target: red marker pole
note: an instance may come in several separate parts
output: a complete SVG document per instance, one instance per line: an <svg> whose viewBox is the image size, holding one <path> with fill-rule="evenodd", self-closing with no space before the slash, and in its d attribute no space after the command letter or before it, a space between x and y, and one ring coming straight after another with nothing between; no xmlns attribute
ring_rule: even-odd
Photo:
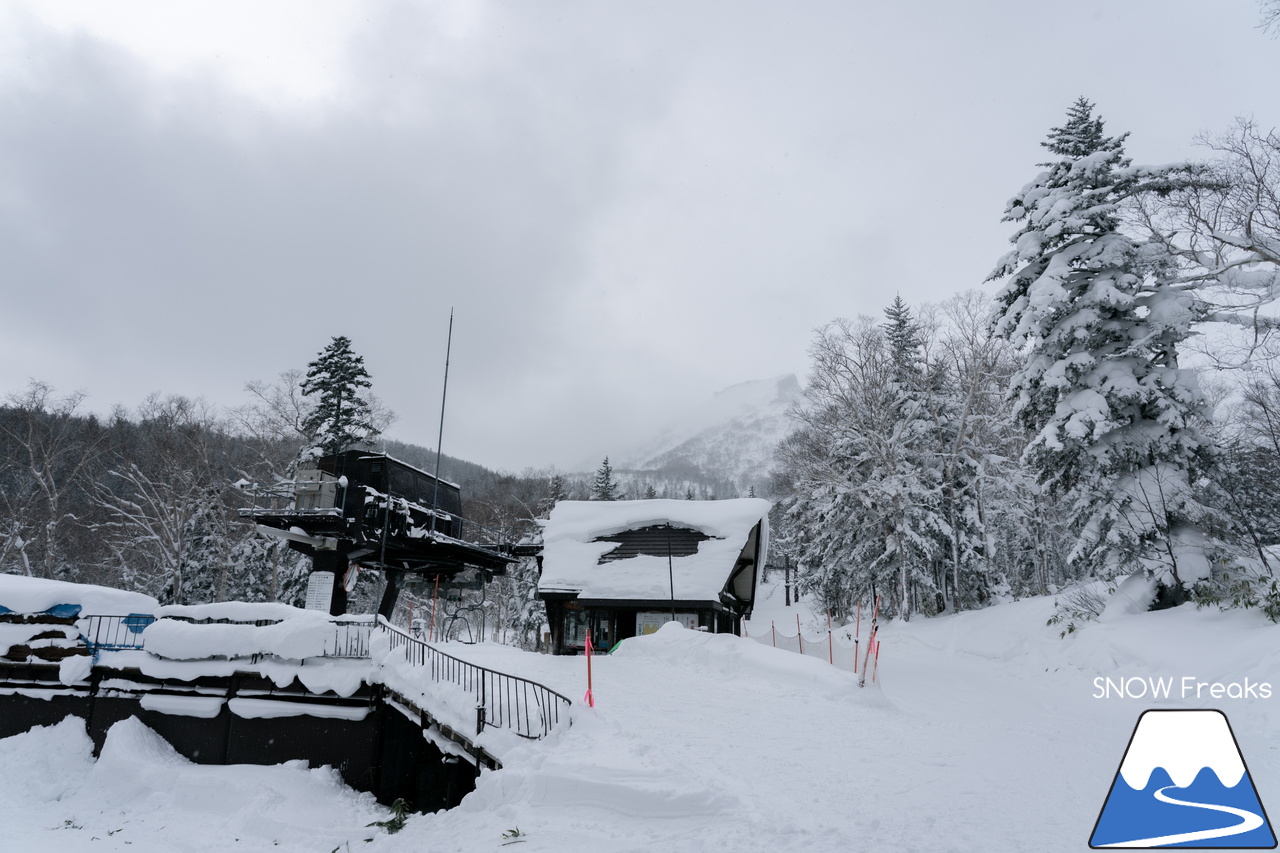
<svg viewBox="0 0 1280 853"><path fill-rule="evenodd" d="M861 605L860 601L857 603L855 629L855 635L854 640L855 644L854 667L854 675L858 672L858 656L860 640L860 625Z"/></svg>
<svg viewBox="0 0 1280 853"><path fill-rule="evenodd" d="M831 630L831 622L830 611L828 607L827 612L828 629L829 651L829 664L834 665L833 654L833 634Z"/></svg>
<svg viewBox="0 0 1280 853"><path fill-rule="evenodd" d="M876 644L873 667L872 682L875 683L878 672L878 657L880 645L878 641Z"/></svg>
<svg viewBox="0 0 1280 853"><path fill-rule="evenodd" d="M595 696L591 691L591 631L586 632L586 694L582 698L582 702L586 702L586 707L595 708Z"/></svg>
<svg viewBox="0 0 1280 853"><path fill-rule="evenodd" d="M865 686L867 671L872 665L871 655L877 644L877 633L878 611L880 603L880 596L878 596L874 607L869 635L869 643L866 656L863 662L863 670L859 682L859 686Z"/></svg>

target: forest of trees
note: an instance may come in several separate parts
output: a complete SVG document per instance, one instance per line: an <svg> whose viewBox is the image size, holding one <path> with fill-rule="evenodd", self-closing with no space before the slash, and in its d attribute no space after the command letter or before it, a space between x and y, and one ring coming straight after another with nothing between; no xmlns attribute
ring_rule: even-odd
<svg viewBox="0 0 1280 853"><path fill-rule="evenodd" d="M38 380L2 399L0 414L0 572L118 587L153 595L163 603L193 604L225 600L303 602L310 561L278 539L263 536L235 512L255 500L245 485L288 482L304 457L331 452L333 445L363 447L386 453L431 473L437 469L435 451L380 437L394 417L371 392L373 382L346 338L337 338L304 370L287 371L271 382L249 382L243 406L225 410L181 395L153 395L134 410L116 409L107 419L83 410L83 395L61 393ZM530 469L517 474L499 472L445 455L440 458L441 477L462 486L465 517L493 531L502 541L522 541L538 535L537 518L545 518L557 499L592 499L593 477ZM528 559L492 584L486 595L487 622L534 645L545 616L535 597L536 564ZM711 499L717 483L696 476L672 478L652 473L618 472L613 497L665 496ZM364 573L353 597L353 609L372 609L381 593L377 573ZM420 607L430 592L411 584L402 598Z"/></svg>
<svg viewBox="0 0 1280 853"><path fill-rule="evenodd" d="M1280 138L1243 121L1222 137L1202 140L1215 156L1209 163L1135 168L1124 154L1125 135L1110 138L1088 102L1081 98L1043 144L1051 156L1043 171L1010 201L1004 217L1018 228L991 278L1001 286L993 297L970 291L936 306L910 307L898 298L880 316L836 321L821 329L811 347L812 368L795 430L779 448L774 546L801 565L801 583L838 617L880 596L882 611L904 617L981 606L993 596L1055 592L1081 579L1109 580L1141 570L1158 582L1160 604L1175 604L1188 598L1261 608L1280 620L1280 594L1268 545L1280 544L1275 511L1280 500L1280 359L1268 310L1280 285ZM1068 626L1097 604L1070 598L1061 616Z"/></svg>

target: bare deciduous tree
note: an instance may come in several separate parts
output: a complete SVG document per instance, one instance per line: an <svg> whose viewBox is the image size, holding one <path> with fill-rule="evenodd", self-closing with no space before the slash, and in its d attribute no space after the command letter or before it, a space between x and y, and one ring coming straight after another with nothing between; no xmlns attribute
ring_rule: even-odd
<svg viewBox="0 0 1280 853"><path fill-rule="evenodd" d="M4 508L11 513L5 526L3 556L18 555L26 571L47 578L74 578L78 569L64 558L64 543L68 524L76 520L69 508L69 495L77 489L87 489L87 474L101 455L105 433L96 427L96 421L80 418L75 414L85 396L80 393L58 396L49 384L32 380L24 392L9 395L0 428L17 455L10 472L14 479L11 488L5 489ZM31 563L31 545L36 545L36 566Z"/></svg>
<svg viewBox="0 0 1280 853"><path fill-rule="evenodd" d="M1222 367L1246 366L1280 327L1280 321L1265 311L1280 295L1280 137L1274 130L1264 132L1250 119L1238 119L1235 126L1226 134L1202 136L1198 142L1214 154L1214 160L1169 194L1135 199L1128 211L1130 222L1148 236L1152 262L1160 266L1172 262L1174 269L1161 271L1171 279L1171 289L1182 292L1192 322L1221 324L1238 330L1228 346L1221 342L1206 352Z"/></svg>

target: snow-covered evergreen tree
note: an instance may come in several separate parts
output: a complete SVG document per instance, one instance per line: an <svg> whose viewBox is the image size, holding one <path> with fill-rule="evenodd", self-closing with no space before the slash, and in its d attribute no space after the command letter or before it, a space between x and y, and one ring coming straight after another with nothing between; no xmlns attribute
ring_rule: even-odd
<svg viewBox="0 0 1280 853"><path fill-rule="evenodd" d="M918 609L936 610L935 562L947 531L938 512L938 480L935 462L930 456L930 433L922 398L926 383L919 363L918 340L907 311L883 326L864 316L856 323L837 321L821 331L811 350L813 365L805 391L806 403L794 413L799 427L780 445L779 458L790 489L788 532L778 539L801 563L800 585L816 593L841 618L859 601L870 602L881 593L883 612L905 616Z"/></svg>
<svg viewBox="0 0 1280 853"><path fill-rule="evenodd" d="M1180 366L1178 347L1189 334L1194 311L1191 298L1169 286L1170 259L1155 244L1139 242L1122 231L1120 206L1136 196L1167 187L1176 169L1133 169L1122 145L1126 136L1109 137L1090 103L1081 98L1070 107L1065 125L1052 129L1044 145L1055 158L1009 202L1004 220L1020 224L1011 241L1015 248L1002 258L991 277L1007 280L999 294L995 332L1022 348L1027 362L1014 377L1012 390L1019 419L1032 435L1024 457L1052 496L1069 496L1079 535L1070 559L1108 575L1145 566L1176 588L1208 575L1203 534L1213 515L1197 498L1197 485L1211 460L1211 448L1200 427L1208 408L1193 374Z"/></svg>
<svg viewBox="0 0 1280 853"><path fill-rule="evenodd" d="M548 482L548 491L546 495L539 503L540 516L546 518L558 502L568 499L568 484L565 477L558 472L553 474Z"/></svg>
<svg viewBox="0 0 1280 853"><path fill-rule="evenodd" d="M893 398L888 411L887 441L880 450L880 464L866 485L881 492L886 506L882 562L897 569L900 614L906 617L919 608L933 613L942 608L935 599L942 589L935 569L951 532L942 512L942 482L936 432L929 408L937 405L943 381L936 368L926 370L920 326L899 295L884 312L886 320L882 325L892 377L888 389Z"/></svg>
<svg viewBox="0 0 1280 853"><path fill-rule="evenodd" d="M591 490L590 499L601 501L614 501L620 499L618 492L618 487L613 477L613 470L606 455L601 466L597 471Z"/></svg>
<svg viewBox="0 0 1280 853"><path fill-rule="evenodd" d="M381 433L367 391L371 386L370 376L364 366L363 357L353 352L349 338L336 335L309 366L300 387L304 396L317 396L317 401L303 423L303 429L313 440L311 452L316 455L341 452L356 443L370 441Z"/></svg>

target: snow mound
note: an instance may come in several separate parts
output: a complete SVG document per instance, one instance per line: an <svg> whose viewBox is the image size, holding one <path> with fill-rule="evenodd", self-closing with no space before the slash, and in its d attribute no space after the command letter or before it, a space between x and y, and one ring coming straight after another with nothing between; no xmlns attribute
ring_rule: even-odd
<svg viewBox="0 0 1280 853"><path fill-rule="evenodd" d="M835 668L824 660L797 655L784 649L773 648L732 634L715 634L687 629L677 622L667 622L655 634L623 640L610 656L624 659L637 658L656 664L715 673L717 678L747 679L758 678L776 684L787 684L810 687L819 685L837 689L847 688L856 682L852 674Z"/></svg>
<svg viewBox="0 0 1280 853"><path fill-rule="evenodd" d="M124 779L135 775L143 770L186 765L191 763L177 752L169 743L135 717L130 717L111 725L94 771L98 775L118 776L115 784L120 785Z"/></svg>
<svg viewBox="0 0 1280 853"><path fill-rule="evenodd" d="M172 660L195 660L216 657L236 658L262 654L293 660L322 656L327 644L332 644L334 637L334 623L324 614L304 615L305 611L295 611L299 616L271 625L261 626L237 624L196 624L168 618L159 619L146 628L146 648L151 654Z"/></svg>
<svg viewBox="0 0 1280 853"><path fill-rule="evenodd" d="M81 615L122 615L132 613L154 613L158 607L158 600L143 594L99 586L4 574L0 578L0 606L17 613L31 614L40 613L61 604L79 605Z"/></svg>
<svg viewBox="0 0 1280 853"><path fill-rule="evenodd" d="M587 767L581 765L546 762L532 769L522 767L512 768L487 778L476 791L464 800L463 808L471 811L486 810L518 803L537 808L596 809L627 817L645 819L673 819L727 814L733 811L740 801L732 795L681 778L670 770L645 772L619 765Z"/></svg>
<svg viewBox="0 0 1280 853"><path fill-rule="evenodd" d="M59 664L59 682L65 685L71 685L86 681L90 678L92 667L92 658L87 655L72 655L61 660Z"/></svg>
<svg viewBox="0 0 1280 853"><path fill-rule="evenodd" d="M0 801L13 804L28 803L41 804L66 800L76 796L94 763L92 755L93 744L87 733L84 720L70 715L55 725L36 727L23 734L0 740L0 766L7 769L0 776ZM36 771L15 773L19 769Z"/></svg>
<svg viewBox="0 0 1280 853"><path fill-rule="evenodd" d="M212 620L221 619L244 622L288 619L307 614L319 614L315 611L308 611L283 603L226 601L214 603L194 605L167 605L154 612L159 616L185 617L195 620Z"/></svg>
<svg viewBox="0 0 1280 853"><path fill-rule="evenodd" d="M1135 614L1149 611L1156 596L1158 582L1155 577L1148 577L1145 572L1140 571L1135 573L1119 584L1098 620L1103 623L1112 621Z"/></svg>

